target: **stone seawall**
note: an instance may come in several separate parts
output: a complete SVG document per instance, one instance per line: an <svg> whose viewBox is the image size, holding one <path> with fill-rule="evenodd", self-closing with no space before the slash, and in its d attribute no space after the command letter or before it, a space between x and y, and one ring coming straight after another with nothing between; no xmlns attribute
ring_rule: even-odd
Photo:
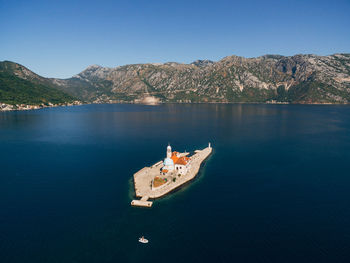
<svg viewBox="0 0 350 263"><path fill-rule="evenodd" d="M161 187L157 189L152 189L152 181L154 177L160 174L160 167L159 162L151 167L146 167L134 174L134 184L136 197L143 199L147 198L154 199L161 197L171 192L176 189L195 178L199 171L202 162L210 155L212 151L212 147L208 147L202 150L196 150L194 155L191 157L191 161L190 165L189 170L186 174L176 178L175 182L172 181ZM144 206L138 203L140 202L136 202L140 206ZM134 201L131 205L135 205ZM148 202L147 204L148 208L149 206Z"/></svg>

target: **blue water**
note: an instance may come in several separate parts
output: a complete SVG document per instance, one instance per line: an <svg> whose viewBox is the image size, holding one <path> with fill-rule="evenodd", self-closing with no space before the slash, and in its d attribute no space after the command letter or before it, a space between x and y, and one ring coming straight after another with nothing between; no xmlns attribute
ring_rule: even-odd
<svg viewBox="0 0 350 263"><path fill-rule="evenodd" d="M219 105L179 105L153 106L131 105L90 105L56 108L33 111L0 113L0 262L83 262L312 262L350 262L350 106L268 105ZM164 157L168 142L178 151L192 151L206 146L209 140L215 149L195 181L171 195L156 201L151 209L134 208L129 205L133 194L131 175L143 167L154 163ZM142 234L151 240L147 246L136 242Z"/></svg>

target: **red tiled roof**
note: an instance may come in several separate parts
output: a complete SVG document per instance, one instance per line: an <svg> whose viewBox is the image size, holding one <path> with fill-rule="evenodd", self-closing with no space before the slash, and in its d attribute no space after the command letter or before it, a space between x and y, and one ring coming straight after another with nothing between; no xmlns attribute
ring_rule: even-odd
<svg viewBox="0 0 350 263"><path fill-rule="evenodd" d="M178 159L175 163L175 164L182 165L186 165L189 158L187 157L180 157L182 158L178 158Z"/></svg>
<svg viewBox="0 0 350 263"><path fill-rule="evenodd" d="M173 160L174 164L178 161L179 158L177 157L177 153L175 150L172 154L171 159Z"/></svg>

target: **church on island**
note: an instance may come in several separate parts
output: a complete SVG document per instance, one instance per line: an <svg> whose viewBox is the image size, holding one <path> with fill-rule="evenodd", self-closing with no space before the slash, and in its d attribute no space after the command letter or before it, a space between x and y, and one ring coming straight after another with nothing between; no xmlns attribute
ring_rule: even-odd
<svg viewBox="0 0 350 263"><path fill-rule="evenodd" d="M147 200L151 198L158 198L168 193L193 179L198 173L202 162L211 154L212 150L210 142L206 148L199 150L195 150L191 156L189 152L181 152L173 151L170 145L167 146L165 159L160 161L149 167L145 167L136 173L134 175L134 184L136 197L142 198L139 200L133 200L130 205L134 206L151 207L153 202Z"/></svg>
<svg viewBox="0 0 350 263"><path fill-rule="evenodd" d="M171 145L167 145L166 157L163 162L159 162L159 171L158 175L156 175L152 181L152 190L160 189L159 187L171 182L174 182L182 176L186 175L189 171L191 167L191 158L186 156L190 153L180 153L172 150Z"/></svg>
<svg viewBox="0 0 350 263"><path fill-rule="evenodd" d="M161 170L161 174L162 172L164 176L165 175L169 172L176 172L176 173L181 175L186 174L190 165L190 158L185 156L180 156L178 152L174 151L173 153L170 145L168 145L167 149L166 158L164 159L163 166Z"/></svg>

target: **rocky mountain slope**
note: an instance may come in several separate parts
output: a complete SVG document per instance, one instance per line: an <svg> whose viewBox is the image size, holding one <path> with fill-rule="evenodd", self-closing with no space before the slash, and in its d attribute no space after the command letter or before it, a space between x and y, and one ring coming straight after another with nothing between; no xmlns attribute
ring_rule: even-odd
<svg viewBox="0 0 350 263"><path fill-rule="evenodd" d="M86 100L106 101L107 100L130 101L148 96L154 96L165 102L261 102L274 101L298 103L347 103L350 99L350 54L337 54L328 56L306 55L297 55L288 57L276 55L268 55L255 58L246 58L235 56L229 56L217 62L205 60L199 60L189 64L181 64L172 62L161 64L141 64L129 65L113 68L102 67L95 65L90 66L85 70L72 78L64 80L57 79L53 80L61 89Z"/></svg>
<svg viewBox="0 0 350 263"><path fill-rule="evenodd" d="M335 54L328 56L306 55L297 55L288 57L276 55L267 55L255 58L246 58L235 56L226 57L217 62L206 60L198 60L190 64L183 64L172 62L161 64L141 64L127 65L114 68L103 67L96 65L89 66L86 70L68 79L47 79L39 77L41 81L58 88L65 92L88 102L106 102L141 101L147 98L152 97L163 102L279 102L302 103L348 103L350 99L350 54ZM37 75L32 77L35 81ZM25 78L29 77L24 73Z"/></svg>

